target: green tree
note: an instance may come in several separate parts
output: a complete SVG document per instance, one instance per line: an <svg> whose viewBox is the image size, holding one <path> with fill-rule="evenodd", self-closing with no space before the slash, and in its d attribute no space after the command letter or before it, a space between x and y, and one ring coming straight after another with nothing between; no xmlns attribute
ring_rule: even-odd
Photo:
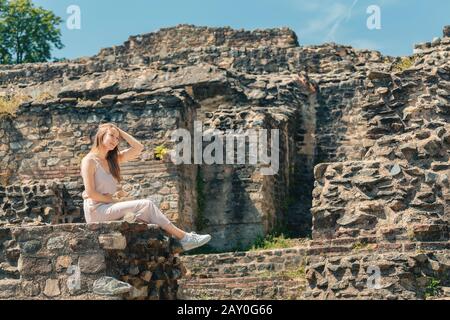
<svg viewBox="0 0 450 320"><path fill-rule="evenodd" d="M61 39L61 31L57 26L62 22L61 18L56 16L53 12L44 9L40 7L35 7L30 0L11 0L8 2L5 0L0 0L0 63L5 64L14 64L38 62L44 62L51 59L51 53L52 45L59 49L64 48Z"/></svg>
<svg viewBox="0 0 450 320"><path fill-rule="evenodd" d="M5 28L4 16L6 8L6 0L0 0L0 62L1 64L5 63L9 63L11 57L10 56L8 51L5 46L5 42L6 42L3 37L4 33L6 32L2 30Z"/></svg>

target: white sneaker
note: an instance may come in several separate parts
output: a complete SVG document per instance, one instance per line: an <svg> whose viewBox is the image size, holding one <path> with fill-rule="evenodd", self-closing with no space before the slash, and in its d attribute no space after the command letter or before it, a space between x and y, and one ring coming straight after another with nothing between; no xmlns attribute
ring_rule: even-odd
<svg viewBox="0 0 450 320"><path fill-rule="evenodd" d="M192 233L186 233L186 235L180 242L182 246L184 251L192 250L193 249L201 246L205 244L211 240L211 236L208 234L204 235L200 235L194 232L190 232Z"/></svg>

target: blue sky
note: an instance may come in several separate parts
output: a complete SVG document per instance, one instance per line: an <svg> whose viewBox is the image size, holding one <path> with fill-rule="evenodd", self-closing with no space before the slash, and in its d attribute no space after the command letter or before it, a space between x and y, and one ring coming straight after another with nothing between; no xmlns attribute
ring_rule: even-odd
<svg viewBox="0 0 450 320"><path fill-rule="evenodd" d="M446 0L220 0L129 0L125 1L97 0L33 0L35 4L51 10L66 21L69 16L66 9L71 5L79 6L81 13L81 30L71 30L66 27L66 22L61 25L64 49L53 51L56 57L74 58L95 55L101 48L122 44L129 36L156 31L160 28L172 26L183 23L214 27L227 26L251 30L259 28L288 27L295 31L301 45L318 44L331 41L356 47L379 50L384 54L398 56L411 54L414 43L429 41L434 37L442 37L442 26L450 24L450 1ZM370 15L366 11L370 5L377 5L381 10L381 29L369 30L366 22Z"/></svg>

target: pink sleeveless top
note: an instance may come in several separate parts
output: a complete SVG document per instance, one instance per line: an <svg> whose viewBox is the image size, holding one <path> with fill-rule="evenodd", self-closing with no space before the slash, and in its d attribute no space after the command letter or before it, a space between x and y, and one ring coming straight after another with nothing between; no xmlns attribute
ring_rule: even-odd
<svg viewBox="0 0 450 320"><path fill-rule="evenodd" d="M95 190L102 194L109 194L113 195L117 190L118 181L114 178L112 174L108 173L102 166L99 160L95 155L91 157L96 163L96 168L94 176L95 184ZM88 198L84 200L84 207L90 211L96 208L97 206L105 203L98 202ZM83 194L86 192L84 190Z"/></svg>

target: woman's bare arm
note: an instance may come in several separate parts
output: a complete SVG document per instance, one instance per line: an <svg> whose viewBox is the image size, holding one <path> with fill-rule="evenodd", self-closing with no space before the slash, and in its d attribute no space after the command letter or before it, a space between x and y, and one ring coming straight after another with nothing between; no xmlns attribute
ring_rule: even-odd
<svg viewBox="0 0 450 320"><path fill-rule="evenodd" d="M85 189L85 193L87 197L95 201L105 203L109 203L113 202L112 195L108 194L101 194L95 190L95 181L94 177L96 165L94 160L89 158L85 157L82 162L81 167L81 172Z"/></svg>
<svg viewBox="0 0 450 320"><path fill-rule="evenodd" d="M121 137L126 141L128 142L128 143L131 147L127 149L120 152L119 155L119 162L126 162L134 159L138 156L140 155L144 148L143 144L142 144L137 140L133 137L119 128L117 128Z"/></svg>

